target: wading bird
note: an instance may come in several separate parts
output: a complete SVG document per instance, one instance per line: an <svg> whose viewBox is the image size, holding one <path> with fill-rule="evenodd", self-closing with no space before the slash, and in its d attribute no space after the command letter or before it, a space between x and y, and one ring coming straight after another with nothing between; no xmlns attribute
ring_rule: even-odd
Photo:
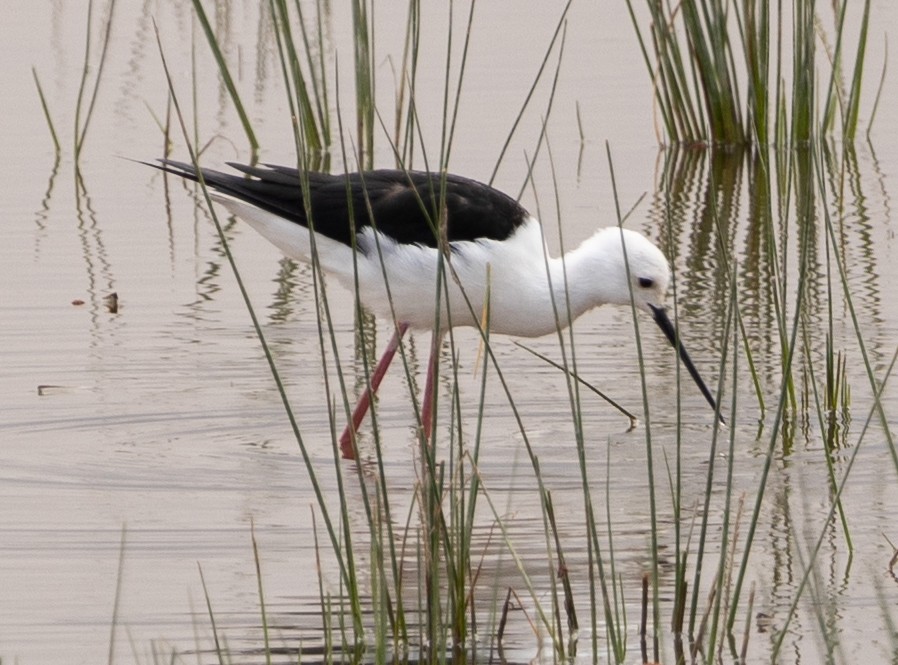
<svg viewBox="0 0 898 665"><path fill-rule="evenodd" d="M214 198L293 259L311 263L314 251L321 268L357 294L361 303L379 316L395 321L394 333L341 437L341 450L346 457L355 456L354 436L408 328L433 330L421 416L425 436L430 433L435 369L443 337L450 327L487 325L491 332L526 337L543 336L565 326L590 309L605 304L630 305L631 295L636 307L649 313L673 346L706 400L716 410L715 400L693 364L662 304L672 271L662 252L640 233L615 227L602 229L562 258L548 258L540 225L518 202L496 189L464 177L416 171L380 170L334 175L271 165L258 167L229 163L241 175L229 174L165 159L153 167L190 180L204 182ZM441 307L437 312L438 283Z"/></svg>

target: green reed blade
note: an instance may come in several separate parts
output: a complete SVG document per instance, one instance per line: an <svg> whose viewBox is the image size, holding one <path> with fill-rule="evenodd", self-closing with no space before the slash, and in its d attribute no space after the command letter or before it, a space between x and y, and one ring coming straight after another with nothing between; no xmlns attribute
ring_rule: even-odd
<svg viewBox="0 0 898 665"><path fill-rule="evenodd" d="M97 70L87 104L87 109L83 106L88 84L88 79L91 67L90 63L91 43L91 28L93 0L88 3L84 59L75 110L74 137L74 159L77 166L94 111L106 63L116 1L112 0L108 3L106 18L101 39L102 45L101 53L97 66Z"/></svg>
<svg viewBox="0 0 898 665"><path fill-rule="evenodd" d="M551 39L547 47L537 72L519 111L504 142L490 177L487 181L490 186L494 182L514 135L532 98L538 84L549 61L549 57L563 31L567 15L573 0L567 0L557 23Z"/></svg>
<svg viewBox="0 0 898 665"><path fill-rule="evenodd" d="M56 156L60 155L61 149L58 137L49 109L48 103L45 96L37 74L36 68L32 67L32 74L39 97L42 109L53 143Z"/></svg>
<svg viewBox="0 0 898 665"><path fill-rule="evenodd" d="M199 21L218 67L219 74L228 92L250 145L250 150L253 156L254 163L259 149L259 144L231 74L225 58L202 4L202 0L191 0L196 16Z"/></svg>
<svg viewBox="0 0 898 665"><path fill-rule="evenodd" d="M327 507L323 492L308 450L306 446L272 352L264 334L233 256L223 228L216 214L202 177L202 172L198 170L200 186L224 252L235 279L276 386L293 434L298 445L335 554L343 551L340 539ZM358 602L356 571L352 561L352 550L350 544L345 551L347 557L337 556L340 572L341 583L345 583L349 591L354 625L357 635L362 635L361 609ZM168 67L158 30L155 26L157 46L174 108L192 163L196 166L196 153L190 140L184 118ZM350 536L348 531L343 535Z"/></svg>
<svg viewBox="0 0 898 665"><path fill-rule="evenodd" d="M846 113L843 126L843 136L850 141L854 140L856 136L861 100L861 92L863 73L863 68L866 50L870 13L870 0L865 0L857 49L855 57L855 66L851 81ZM847 7L848 2L844 0Z"/></svg>

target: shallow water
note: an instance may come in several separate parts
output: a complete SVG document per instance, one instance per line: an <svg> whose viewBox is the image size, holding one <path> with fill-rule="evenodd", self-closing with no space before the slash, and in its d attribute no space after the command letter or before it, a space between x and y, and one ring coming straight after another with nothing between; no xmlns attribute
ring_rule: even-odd
<svg viewBox="0 0 898 665"><path fill-rule="evenodd" d="M105 659L147 662L155 655L200 650L199 661L215 660L199 565L217 621L232 653L261 660L261 628L250 526L258 542L268 613L278 645L314 644L322 638L311 486L252 325L209 218L192 190L123 158L152 159L163 153L163 137L152 116L164 117L167 93L152 26L155 19L182 103L190 106L190 42L196 40L198 120L203 141L218 136L204 156L206 165L249 158L246 142L187 3L118 3L107 64L82 162L83 184L77 195L70 146L83 49L87 2L29 3L0 21L4 130L0 135L0 276L0 659L24 663L96 662ZM746 157L658 151L652 127L650 89L624 7L604 10L574 4L549 131L567 247L616 219L604 142L611 141L620 200L626 209L647 193L627 224L655 238L675 260L682 335L706 378L716 382L729 293L709 206L717 200L728 250L738 259L738 299L768 411L762 415L741 356L734 431L733 494L753 506L779 396L780 352L768 282L785 274L786 307L794 305L798 259L795 230L782 233L787 265L770 265L749 208L757 170ZM839 521L827 521L830 499L819 423L798 421L792 446L777 444L746 580L756 588L749 650L750 662L767 662L771 636L785 622L814 542L824 533L811 590L802 594L779 660L817 662L826 639L837 639L837 662L881 662L896 649L898 582L890 572L898 475L878 417L857 444L874 400L838 280L829 292L822 230L808 276L807 341L820 372L831 300L835 347L847 353L853 417L832 457L839 478L858 449L842 499L855 551L851 560ZM328 409L336 394L334 360L322 364L311 272L288 262L248 228L236 223L226 230L329 502L337 496ZM838 227L853 304L873 373L881 379L898 342L898 302L888 287L898 279L898 258L891 198L898 171L895 86L885 87L870 145L860 143L843 187L844 215ZM547 46L560 11L549 2L520 13L502 2L478 6L451 161L452 170L486 181ZM642 574L649 569L650 514L644 424L629 432L627 420L596 397L584 393L584 436L600 534L613 533L615 555L629 610L629 654L638 658L636 629ZM588 614L583 495L564 377L507 339L495 338L494 349L553 498L582 619ZM681 441L677 441L676 362L662 337L642 318L661 553L669 562L676 532L664 462L680 453L686 533L704 498L714 418L683 375ZM548 593L551 575L536 484L514 416L491 372L479 470L540 595ZM259 44L257 3L233 3L220 21L263 149L262 161L292 163L285 99L269 36ZM578 372L632 411L643 412L630 312L607 308L586 315L575 325ZM404 520L418 479L411 399L403 372L393 369L378 408L387 482L399 521ZM418 102L429 156L438 155L443 87L443 17L431 8L423 24L438 46L425 53ZM547 103L548 81L543 81L494 183L512 194L521 189ZM527 596L507 548L492 534L493 516L482 504L474 551L485 551L482 589L503 598L506 585ZM470 437L476 428L479 384L476 335L461 330L456 337L463 427ZM328 289L338 353L351 383L361 376L349 293ZM402 11L378 7L380 98L389 116L392 76L387 54L400 55ZM559 248L550 164L543 154L522 202L545 219L550 247ZM521 613L512 613L507 632L511 660L531 660L539 644ZM39 75L64 147L57 167L30 67ZM720 530L726 491L722 453L710 496L709 529ZM330 25L342 62L351 59L346 16L337 14ZM442 386L443 456L449 455L449 352ZM360 541L368 532L356 481L346 485ZM669 623L673 568L661 565L662 619ZM894 432L898 393L891 381L882 395L884 418ZM429 337L413 338L414 377L420 386ZM898 24L894 5L880 1L875 28ZM559 343L550 336L526 344L557 360ZM351 119L351 75L341 70L343 113ZM881 34L871 35L870 72L882 64ZM325 558L324 578L336 594L339 582L333 562ZM378 165L393 164L386 140L379 142ZM660 186L666 168L674 173L670 196ZM121 303L115 314L104 299L115 291ZM578 104L586 140L581 142L575 118ZM389 328L379 322L377 344L386 342ZM184 141L175 139L174 155L185 157ZM370 420L362 444L371 448Z"/></svg>

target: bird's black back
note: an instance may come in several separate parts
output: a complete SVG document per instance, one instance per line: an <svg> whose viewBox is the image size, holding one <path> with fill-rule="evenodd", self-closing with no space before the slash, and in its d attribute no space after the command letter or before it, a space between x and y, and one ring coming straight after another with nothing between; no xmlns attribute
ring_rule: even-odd
<svg viewBox="0 0 898 665"><path fill-rule="evenodd" d="M244 175L229 174L202 168L203 179L208 187L307 227L311 226L318 233L348 245L353 244L353 235L370 226L401 243L436 247L440 200L444 202L446 214L446 241L468 241L487 238L504 241L527 219L528 212L509 196L482 183L451 174L445 176L445 196L441 198L442 175L436 173L395 170L378 170L347 174L301 173L293 168L271 165L259 167L228 163ZM169 160L160 160L162 170L196 181L198 176L193 165ZM307 179L310 218L304 200L302 178Z"/></svg>

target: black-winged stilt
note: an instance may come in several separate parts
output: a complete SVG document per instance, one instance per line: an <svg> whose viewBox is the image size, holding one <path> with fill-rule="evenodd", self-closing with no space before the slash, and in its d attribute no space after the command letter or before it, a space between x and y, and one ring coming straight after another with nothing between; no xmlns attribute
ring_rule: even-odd
<svg viewBox="0 0 898 665"><path fill-rule="evenodd" d="M548 258L539 222L511 197L482 183L455 175L399 170L381 170L334 175L271 165L259 167L230 163L241 175L230 174L163 159L156 168L195 181L203 180L215 199L248 223L289 257L311 263L313 248L310 226L314 229L314 247L321 267L351 290L358 289L359 300L374 313L396 322L395 331L340 440L344 456L354 456L353 438L408 327L434 331L422 405L422 426L429 435L433 394L433 378L441 341L450 326L471 326L487 320L491 332L528 337L547 335L591 309L604 304L630 305L631 295L636 306L650 313L672 345L709 404L716 410L715 400L690 359L662 305L670 277L670 266L661 251L640 233L614 227L600 230L562 258ZM441 296L442 312L435 312L441 251L449 268Z"/></svg>

